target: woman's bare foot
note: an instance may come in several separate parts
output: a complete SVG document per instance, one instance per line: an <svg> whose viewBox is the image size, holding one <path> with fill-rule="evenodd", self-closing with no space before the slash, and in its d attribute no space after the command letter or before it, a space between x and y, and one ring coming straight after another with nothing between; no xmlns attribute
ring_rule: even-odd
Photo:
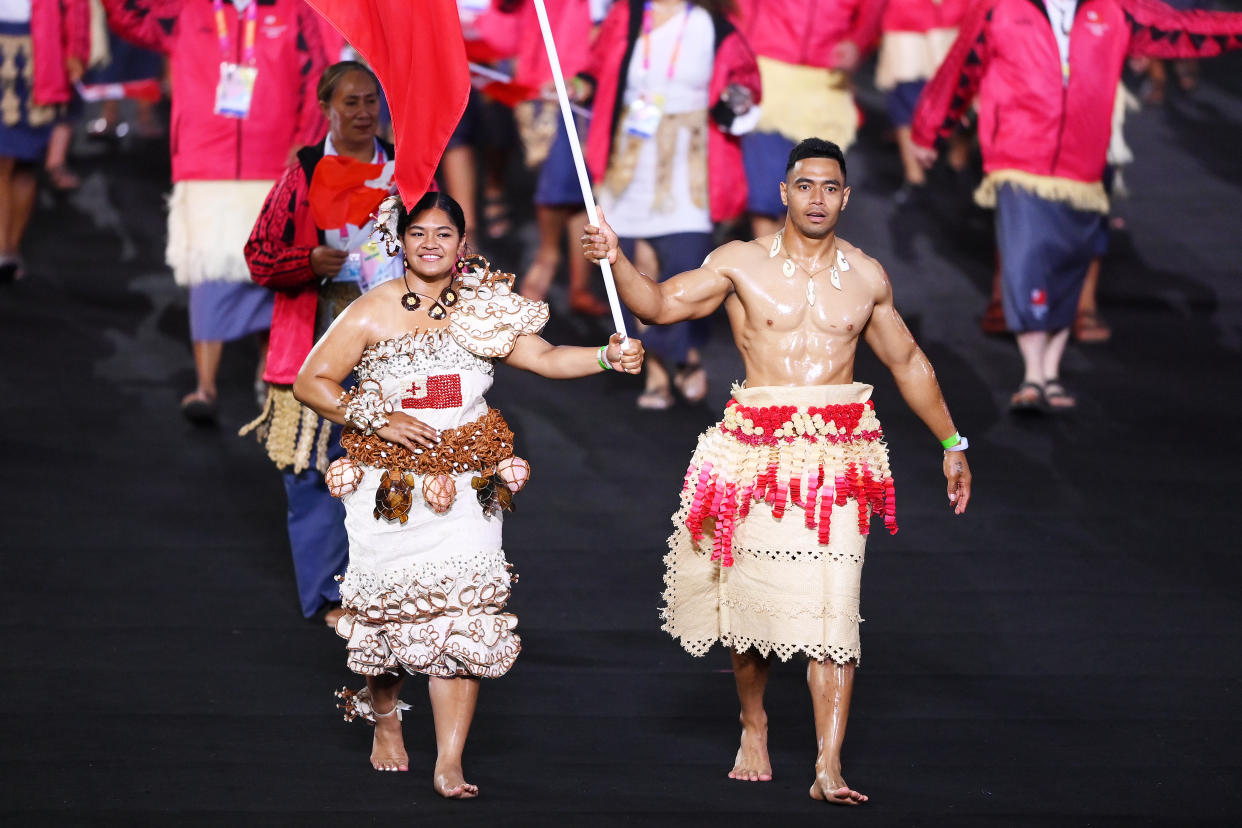
<svg viewBox="0 0 1242 828"><path fill-rule="evenodd" d="M811 798L818 800L841 805L858 805L867 801L868 797L850 788L845 782L839 768L832 772L817 765L816 779L809 791Z"/></svg>
<svg viewBox="0 0 1242 828"><path fill-rule="evenodd" d="M478 787L465 781L461 767L457 765L443 765L437 764L433 781L433 788L443 797L453 799L466 799L478 797Z"/></svg>
<svg viewBox="0 0 1242 828"><path fill-rule="evenodd" d="M742 730L740 744L735 760L734 766L728 775L729 778L743 781L772 781L772 771L767 746L767 726L766 719L760 723L749 724L741 717Z"/></svg>
<svg viewBox="0 0 1242 828"><path fill-rule="evenodd" d="M378 771L408 771L408 756L405 749L399 718L390 714L388 717L377 715L374 728L373 747L371 755L371 765Z"/></svg>

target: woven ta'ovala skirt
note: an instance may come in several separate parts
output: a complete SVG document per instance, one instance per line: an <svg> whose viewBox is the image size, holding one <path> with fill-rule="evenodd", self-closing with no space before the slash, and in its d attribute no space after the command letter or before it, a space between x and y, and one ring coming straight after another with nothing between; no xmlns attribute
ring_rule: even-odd
<svg viewBox="0 0 1242 828"><path fill-rule="evenodd" d="M869 385L854 383L828 386L735 388L722 420L702 435L689 466L666 557L663 627L693 655L702 655L717 641L739 652L751 649L786 660L799 652L819 661L860 662L859 597L865 546L872 515L881 514L890 533L896 533L894 489L882 429L876 418Z"/></svg>

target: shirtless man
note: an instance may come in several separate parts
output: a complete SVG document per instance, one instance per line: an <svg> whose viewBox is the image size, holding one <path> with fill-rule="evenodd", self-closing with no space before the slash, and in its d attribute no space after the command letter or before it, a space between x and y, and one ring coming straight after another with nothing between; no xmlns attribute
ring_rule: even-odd
<svg viewBox="0 0 1242 828"><path fill-rule="evenodd" d="M852 806L868 799L843 781L840 755L858 658L858 591L870 514L881 514L890 533L897 529L887 453L869 396L872 387L853 381L853 363L860 336L892 372L903 398L945 447L943 466L950 508L962 515L971 495L971 475L965 456L966 440L958 435L931 366L895 309L890 282L880 264L835 234L837 222L849 199L844 156L836 144L809 138L792 149L780 194L788 214L778 233L719 247L700 267L657 284L638 272L619 250L617 237L601 215L600 227L589 226L581 241L588 260L611 262L621 299L644 322L665 324L707 316L723 303L746 368L746 382L735 390L722 421L702 436L691 462L669 545L663 626L693 655L701 655L717 640L730 648L741 709L742 741L729 778L752 781L772 779L763 696L774 651L783 660L806 653L818 744L812 798Z"/></svg>

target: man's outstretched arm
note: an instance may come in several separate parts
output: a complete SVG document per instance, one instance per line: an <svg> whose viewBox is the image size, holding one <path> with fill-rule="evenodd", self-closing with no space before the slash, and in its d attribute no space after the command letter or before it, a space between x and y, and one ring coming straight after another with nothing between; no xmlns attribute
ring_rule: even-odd
<svg viewBox="0 0 1242 828"><path fill-rule="evenodd" d="M621 251L617 235L607 223L600 210L600 226L587 225L582 238L583 251L587 260L597 264L605 259L611 264L614 278L621 301L641 320L648 324L668 324L707 316L724 302L732 288L732 281L710 263L717 253L713 253L701 267L677 275L658 283L639 272Z"/></svg>
<svg viewBox="0 0 1242 828"><path fill-rule="evenodd" d="M878 298L864 335L867 344L892 373L904 400L943 444L954 436L957 432L930 362L920 348L894 306L891 287L886 274L883 279L882 296ZM943 467L947 482L947 496L956 514L963 514L971 496L971 473L964 451L945 451Z"/></svg>

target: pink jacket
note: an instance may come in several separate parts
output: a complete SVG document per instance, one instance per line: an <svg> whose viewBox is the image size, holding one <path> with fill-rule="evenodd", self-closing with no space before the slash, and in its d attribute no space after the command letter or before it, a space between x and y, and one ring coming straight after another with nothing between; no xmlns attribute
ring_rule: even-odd
<svg viewBox="0 0 1242 828"><path fill-rule="evenodd" d="M110 25L119 35L140 46L170 55L173 91L170 146L172 150L172 180L275 180L282 175L294 150L323 136L326 126L317 105L316 86L326 62L317 14L301 0L258 0L258 29L256 41L257 81L249 118L237 119L214 114L220 59L241 63L243 22L230 1L224 7L232 54L222 57L211 0L103 0Z"/></svg>
<svg viewBox="0 0 1242 828"><path fill-rule="evenodd" d="M85 66L90 56L90 16L88 0L33 0L31 7L31 29L33 60L33 97L36 104L49 105L69 102L71 95L71 86L65 64L68 57L78 57Z"/></svg>
<svg viewBox="0 0 1242 828"><path fill-rule="evenodd" d="M1242 13L1179 11L1155 0L1080 0L1070 36L1069 83L1063 83L1058 46L1043 5L1039 0L975 0L945 61L920 96L912 124L913 142L928 148L954 131L973 101L979 114L978 134L985 172L1012 170L1088 183L1100 182L1104 169L1118 81L1127 55L1167 58L1209 57L1242 46Z"/></svg>
<svg viewBox="0 0 1242 828"><path fill-rule="evenodd" d="M880 28L885 32L911 32L924 33L934 29L957 27L970 4L966 0L886 0Z"/></svg>
<svg viewBox="0 0 1242 828"><path fill-rule="evenodd" d="M538 89L553 79L533 0L523 0L513 11L504 12L494 7L475 18L471 32L497 55L515 58L514 81ZM544 0L564 77L569 78L582 70L589 60L593 29L588 0Z"/></svg>
<svg viewBox="0 0 1242 828"><path fill-rule="evenodd" d="M849 40L864 52L877 40L884 4L879 0L741 0L737 3L739 20L738 27L756 54L786 63L823 68L836 68L831 65L832 51L838 43Z"/></svg>
<svg viewBox="0 0 1242 828"><path fill-rule="evenodd" d="M708 115L712 125L708 132L708 196L711 219L716 222L730 220L741 215L746 209L747 189L739 138L724 131L732 120L732 111L719 100L727 85L737 83L749 89L755 102L761 101L760 78L754 55L746 41L727 19L713 15L715 30L715 61L709 88L709 101L716 102ZM604 22L592 47L590 64L582 75L595 86L591 125L584 153L587 165L595 181L603 181L612 151L615 127L624 98L620 84L640 33L643 0L616 0Z"/></svg>

